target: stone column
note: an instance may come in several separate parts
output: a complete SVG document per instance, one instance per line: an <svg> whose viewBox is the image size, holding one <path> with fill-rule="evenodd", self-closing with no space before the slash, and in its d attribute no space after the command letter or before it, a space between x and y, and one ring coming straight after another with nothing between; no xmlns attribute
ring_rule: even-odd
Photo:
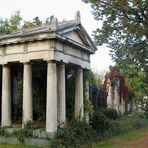
<svg viewBox="0 0 148 148"><path fill-rule="evenodd" d="M48 62L47 65L47 92L46 109L46 131L49 132L55 132L57 129L57 68L56 63L50 62Z"/></svg>
<svg viewBox="0 0 148 148"><path fill-rule="evenodd" d="M86 99L90 100L89 99L89 82L90 81L86 80L85 85L86 88L85 93Z"/></svg>
<svg viewBox="0 0 148 148"><path fill-rule="evenodd" d="M65 92L65 66L64 64L60 64L58 68L58 103L57 101L58 105L58 123L61 124L65 122L66 118L66 107Z"/></svg>
<svg viewBox="0 0 148 148"><path fill-rule="evenodd" d="M2 119L1 123L2 121L2 126L11 126L12 122L11 117L11 87L10 72L10 68L6 65L3 66L2 79Z"/></svg>
<svg viewBox="0 0 148 148"><path fill-rule="evenodd" d="M119 114L119 97L120 99L118 91L118 86L115 86L114 91L114 99L113 97L114 101L114 109L116 109Z"/></svg>
<svg viewBox="0 0 148 148"><path fill-rule="evenodd" d="M111 83L112 82L108 81L109 85L107 86L108 88L107 103L107 107L109 108L113 108L113 101L112 90Z"/></svg>
<svg viewBox="0 0 148 148"><path fill-rule="evenodd" d="M89 81L86 77L85 86L85 96L88 101L89 101ZM88 124L89 122L89 112L86 112L85 115L85 119ZM88 72L85 73L88 75Z"/></svg>
<svg viewBox="0 0 148 148"><path fill-rule="evenodd" d="M77 116L83 117L84 116L83 107L83 70L80 68L79 67L76 71L75 82L75 117L79 117Z"/></svg>
<svg viewBox="0 0 148 148"><path fill-rule="evenodd" d="M23 79L23 123L25 123L29 121L32 121L33 119L33 112L32 105L33 107L32 102L32 67L30 63L24 63Z"/></svg>

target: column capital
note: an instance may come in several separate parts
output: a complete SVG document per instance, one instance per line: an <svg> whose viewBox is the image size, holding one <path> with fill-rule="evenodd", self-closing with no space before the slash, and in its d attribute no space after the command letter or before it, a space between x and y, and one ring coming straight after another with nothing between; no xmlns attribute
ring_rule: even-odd
<svg viewBox="0 0 148 148"><path fill-rule="evenodd" d="M57 61L53 60L46 60L48 64L49 63L55 63L56 65Z"/></svg>
<svg viewBox="0 0 148 148"><path fill-rule="evenodd" d="M24 64L25 63L30 63L30 60L20 60L19 62Z"/></svg>
<svg viewBox="0 0 148 148"><path fill-rule="evenodd" d="M60 65L65 65L67 63L61 62L57 63Z"/></svg>
<svg viewBox="0 0 148 148"><path fill-rule="evenodd" d="M82 70L84 69L80 66L77 66L76 69L82 69Z"/></svg>
<svg viewBox="0 0 148 148"><path fill-rule="evenodd" d="M2 64L2 67L9 67L9 66L8 62L7 64Z"/></svg>
<svg viewBox="0 0 148 148"><path fill-rule="evenodd" d="M80 67L76 67L75 69L76 73L78 71L83 71L84 69L83 68L79 66Z"/></svg>
<svg viewBox="0 0 148 148"><path fill-rule="evenodd" d="M66 64L64 63L58 63L58 66L65 67Z"/></svg>
<svg viewBox="0 0 148 148"><path fill-rule="evenodd" d="M27 64L31 65L33 64L29 61L30 62L21 62L24 64L22 65Z"/></svg>

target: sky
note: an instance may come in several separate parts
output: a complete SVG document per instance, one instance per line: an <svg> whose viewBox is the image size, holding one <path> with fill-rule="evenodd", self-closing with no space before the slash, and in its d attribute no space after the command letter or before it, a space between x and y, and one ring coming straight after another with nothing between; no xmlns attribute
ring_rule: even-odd
<svg viewBox="0 0 148 148"><path fill-rule="evenodd" d="M38 16L43 20L48 17L52 15L56 16L58 20L58 21L67 20L71 20L75 18L75 13L80 10L81 18L81 22L84 27L90 36L92 37L93 30L102 24L98 23L100 22L95 21L91 12L91 10L90 6L84 3L80 0L1 0L0 9L0 17L4 18L6 17L10 18L11 14L18 10L20 10L22 18L25 20L31 20L36 16ZM91 56L91 68L97 72L100 72L108 70L109 65L112 65L113 63L110 56L109 55L109 50L105 45L103 46L99 46L98 49L95 54Z"/></svg>

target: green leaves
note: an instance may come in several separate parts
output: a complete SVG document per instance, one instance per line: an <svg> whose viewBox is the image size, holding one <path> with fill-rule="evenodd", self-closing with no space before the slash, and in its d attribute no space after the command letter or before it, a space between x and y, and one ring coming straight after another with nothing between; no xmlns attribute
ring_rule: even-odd
<svg viewBox="0 0 148 148"><path fill-rule="evenodd" d="M45 25L45 24L47 25L51 23L51 22L54 18L54 16L52 15L46 18L45 21L42 21L38 16L34 17L32 21L24 21L21 16L20 13L20 11L18 11L14 12L9 19L7 18L1 18L0 16L0 34L8 34L18 30L19 29L23 29L35 27Z"/></svg>
<svg viewBox="0 0 148 148"><path fill-rule="evenodd" d="M0 34L7 34L12 32L20 28L21 22L22 19L20 15L20 11L16 11L15 13L11 15L10 19L6 18L5 19L1 18L0 19Z"/></svg>
<svg viewBox="0 0 148 148"><path fill-rule="evenodd" d="M135 97L139 98L147 94L148 90L148 79L147 81L148 73L148 0L83 0L85 3L89 3L92 9L93 14L95 19L102 22L102 28L97 28L94 32L94 39L98 45L107 44L107 46L111 48L111 55L113 59L116 63L119 68L122 69L124 76L127 77L127 82L130 88L135 92ZM129 77L130 75L134 75L134 77Z"/></svg>
<svg viewBox="0 0 148 148"><path fill-rule="evenodd" d="M102 28L100 29L97 28L94 32L94 37L97 44L100 45L106 43L112 50L111 54L114 60L118 63L118 62L122 63L126 60L130 61L134 58L132 62L137 64L141 67L145 69L147 62L146 60L141 60L141 55L143 59L148 59L148 54L144 52L146 54L139 54L143 52L143 49L148 52L148 26L148 2L145 0L140 1L138 0L113 0L115 1L107 0L87 0L85 2L90 4L92 8L93 12L94 18L99 21L101 20L102 22Z"/></svg>
<svg viewBox="0 0 148 148"><path fill-rule="evenodd" d="M135 97L134 99L138 101L142 100L144 95L147 95L148 90L147 89L147 83L145 83L145 79L144 74L146 74L142 71L143 70L139 71L137 66L132 64L129 64L125 66L124 67L120 66L121 71L125 77L126 79L126 84L127 84L130 91L131 92L133 92Z"/></svg>

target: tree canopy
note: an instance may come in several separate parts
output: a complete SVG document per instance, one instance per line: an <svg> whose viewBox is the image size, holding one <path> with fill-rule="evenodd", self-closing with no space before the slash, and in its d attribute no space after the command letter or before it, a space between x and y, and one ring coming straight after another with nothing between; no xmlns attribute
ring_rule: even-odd
<svg viewBox="0 0 148 148"><path fill-rule="evenodd" d="M4 18L0 17L0 34L8 34L14 31L18 31L16 30L21 29L31 28L36 26L40 26L50 24L51 22L54 18L54 16L52 15L48 17L43 21L38 17L39 16L34 17L32 21L27 21L23 20L21 16L20 11L17 11L13 14L12 14L10 18Z"/></svg>
<svg viewBox="0 0 148 148"><path fill-rule="evenodd" d="M135 66L132 64L128 64L125 69L125 67L120 67L120 72L125 76L126 80L126 84L128 85L129 91L133 93L135 100L139 101L140 100L144 97L142 96L148 95L147 92L148 94L148 89L147 84L148 86L147 80L145 76L145 73L143 71L139 71L136 66Z"/></svg>
<svg viewBox="0 0 148 148"><path fill-rule="evenodd" d="M95 19L102 22L102 26L97 28L94 32L94 37L97 44L98 45L106 44L107 46L111 48L111 55L113 59L126 75L129 81L129 75L134 75L134 79L130 79L131 80L136 82L135 80L136 78L143 83L145 83L144 87L148 88L148 85L146 85L147 81L148 73L148 0L82 0L86 3L90 4L92 9L92 13L93 13ZM133 86L135 84L129 83ZM140 83L136 84L137 85Z"/></svg>
<svg viewBox="0 0 148 148"><path fill-rule="evenodd" d="M146 70L148 62L148 1L146 0L83 0L84 2L89 3L90 3L93 10L93 14L96 20L101 20L103 23L101 28L97 28L94 32L95 39L97 44L101 46L104 42L105 43L113 50L111 50L113 59L119 64L127 63L128 62L136 64L139 67L145 70Z"/></svg>

